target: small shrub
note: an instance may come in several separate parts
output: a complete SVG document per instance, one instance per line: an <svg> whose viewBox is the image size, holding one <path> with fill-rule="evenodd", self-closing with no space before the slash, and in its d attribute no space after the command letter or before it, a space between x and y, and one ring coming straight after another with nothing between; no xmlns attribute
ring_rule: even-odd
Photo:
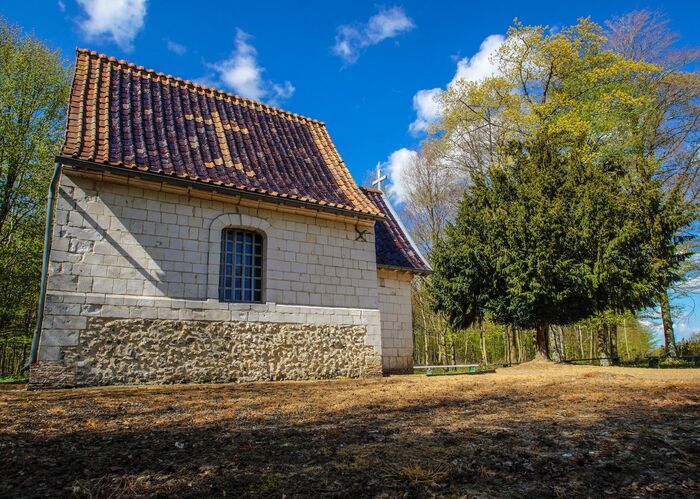
<svg viewBox="0 0 700 499"><path fill-rule="evenodd" d="M672 359L668 358L659 362L659 367L664 368L691 368L695 367L695 363L692 361L680 359Z"/></svg>
<svg viewBox="0 0 700 499"><path fill-rule="evenodd" d="M0 384L6 384L23 383L27 381L27 379L26 375L22 374L14 374L16 375L12 375L4 376L0 377Z"/></svg>

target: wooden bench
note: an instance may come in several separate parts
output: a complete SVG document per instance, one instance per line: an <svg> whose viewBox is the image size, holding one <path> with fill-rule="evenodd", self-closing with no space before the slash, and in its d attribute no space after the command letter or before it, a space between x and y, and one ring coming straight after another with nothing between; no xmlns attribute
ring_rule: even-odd
<svg viewBox="0 0 700 499"><path fill-rule="evenodd" d="M426 370L426 375L431 376L433 373L432 369L448 369L467 368L469 373L475 373L478 366L479 368L479 364L458 364L456 365L438 365L418 366L414 366L414 370Z"/></svg>

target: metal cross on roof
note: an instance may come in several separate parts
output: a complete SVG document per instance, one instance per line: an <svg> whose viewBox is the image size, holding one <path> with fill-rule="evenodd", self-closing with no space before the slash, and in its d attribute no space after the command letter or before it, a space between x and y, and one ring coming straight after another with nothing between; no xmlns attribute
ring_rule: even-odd
<svg viewBox="0 0 700 499"><path fill-rule="evenodd" d="M376 169L376 179L372 181L372 186L376 186L377 189L381 191L382 189L382 182L387 179L387 175L382 175L381 169L381 165L382 164L378 163Z"/></svg>

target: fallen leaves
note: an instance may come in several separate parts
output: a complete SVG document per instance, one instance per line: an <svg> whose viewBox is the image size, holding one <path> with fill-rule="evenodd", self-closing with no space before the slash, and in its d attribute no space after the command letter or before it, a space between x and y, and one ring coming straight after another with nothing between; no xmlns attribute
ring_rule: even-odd
<svg viewBox="0 0 700 499"><path fill-rule="evenodd" d="M417 496L649 496L698 497L700 490L696 479L700 445L700 379L695 371L652 370L561 366L538 369L523 366L480 377L443 377L405 376L376 379L222 385L121 387L45 392L0 392L0 455L4 461L0 496L54 496L61 493L86 497L162 496Z"/></svg>

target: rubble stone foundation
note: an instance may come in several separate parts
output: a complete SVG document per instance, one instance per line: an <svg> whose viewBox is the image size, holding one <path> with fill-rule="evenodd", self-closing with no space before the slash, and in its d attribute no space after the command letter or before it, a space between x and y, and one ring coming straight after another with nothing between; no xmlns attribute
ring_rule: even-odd
<svg viewBox="0 0 700 499"><path fill-rule="evenodd" d="M364 325L328 325L261 322L160 320L156 319L116 319L92 318L80 335L78 345L62 347L62 360L38 362L30 372L29 388L54 388L99 385L147 383L211 383L277 380L298 380L380 376L382 372L382 360L374 347L365 344L367 329Z"/></svg>

